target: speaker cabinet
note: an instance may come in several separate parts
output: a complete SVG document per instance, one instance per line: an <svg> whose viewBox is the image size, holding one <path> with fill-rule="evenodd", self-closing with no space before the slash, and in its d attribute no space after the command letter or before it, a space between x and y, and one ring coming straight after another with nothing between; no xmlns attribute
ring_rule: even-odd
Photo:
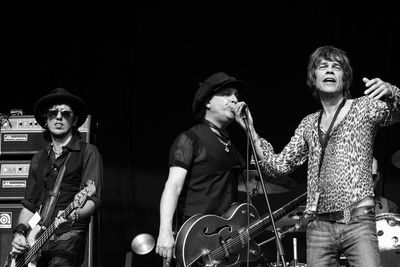
<svg viewBox="0 0 400 267"><path fill-rule="evenodd" d="M19 200L23 199L26 187L26 182L29 172L30 161L26 160L11 160L7 161L0 161L0 200Z"/></svg>
<svg viewBox="0 0 400 267"><path fill-rule="evenodd" d="M33 155L49 143L43 138L43 129L36 121L33 115L22 115L20 116L11 116L0 126L0 134L1 138L0 143L0 156L27 155ZM90 143L90 129L91 115L88 116L84 124L78 129L81 134L82 139L89 143Z"/></svg>
<svg viewBox="0 0 400 267"><path fill-rule="evenodd" d="M19 213L22 208L22 204L10 203L0 203L0 265L4 264L11 249L11 243L13 238L12 229L16 226L18 219Z"/></svg>

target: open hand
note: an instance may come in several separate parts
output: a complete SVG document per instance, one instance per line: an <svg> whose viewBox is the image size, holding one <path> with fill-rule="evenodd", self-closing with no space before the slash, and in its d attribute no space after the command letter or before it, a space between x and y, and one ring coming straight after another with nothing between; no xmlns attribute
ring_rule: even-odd
<svg viewBox="0 0 400 267"><path fill-rule="evenodd" d="M370 79L366 78L362 78L364 83L367 88L364 92L364 94L368 96L377 100L382 98L383 97L391 94L391 84L383 81L379 78Z"/></svg>

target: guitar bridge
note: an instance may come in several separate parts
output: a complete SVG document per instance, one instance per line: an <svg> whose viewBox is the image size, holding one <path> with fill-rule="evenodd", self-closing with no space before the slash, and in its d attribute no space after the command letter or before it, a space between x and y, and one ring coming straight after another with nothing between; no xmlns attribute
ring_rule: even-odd
<svg viewBox="0 0 400 267"><path fill-rule="evenodd" d="M215 260L211 258L210 254L210 250L206 249L203 249L202 254L202 258L203 266L208 267L216 267L220 265L222 263L219 261Z"/></svg>

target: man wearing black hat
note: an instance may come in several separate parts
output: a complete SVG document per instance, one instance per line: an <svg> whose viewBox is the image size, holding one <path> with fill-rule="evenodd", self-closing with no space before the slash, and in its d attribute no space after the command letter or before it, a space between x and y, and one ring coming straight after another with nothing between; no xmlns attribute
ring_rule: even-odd
<svg viewBox="0 0 400 267"><path fill-rule="evenodd" d="M178 230L181 224L191 216L199 213L220 215L229 208L230 204L237 199L237 179L244 167L245 163L243 159L231 142L226 128L236 119L233 111L238 101L238 89L244 86L243 82L222 72L218 72L210 76L199 86L193 101L193 111L198 124L178 135L170 149L169 158L169 173L161 199L160 206L160 225L156 251L162 257L169 263L174 252L174 231ZM174 213L176 222L173 228Z"/></svg>
<svg viewBox="0 0 400 267"><path fill-rule="evenodd" d="M39 224L47 228L53 221L56 228L54 233L42 247L37 266L81 266L84 258L86 240L90 218L97 211L101 204L100 196L102 180L102 158L96 147L81 140L78 129L85 121L87 117L87 105L81 98L70 93L62 88L56 88L48 95L39 99L34 106L34 115L36 120L44 129L44 137L51 143L34 155L31 161L25 196L22 201L23 207L19 216L18 224L14 230L14 238L12 244L13 249L12 254L18 255L27 251L41 234L33 235L37 227L33 226L32 231L30 225L34 225L35 218L40 214ZM60 216L70 203L78 200L77 196L87 188L89 180L94 182L94 188L87 195L86 201L64 217ZM53 194L58 186L58 195ZM56 182L60 176L60 187Z"/></svg>

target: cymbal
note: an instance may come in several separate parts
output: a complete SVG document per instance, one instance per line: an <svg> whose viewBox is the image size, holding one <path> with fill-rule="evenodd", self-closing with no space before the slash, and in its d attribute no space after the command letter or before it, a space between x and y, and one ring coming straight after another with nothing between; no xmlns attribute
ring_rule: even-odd
<svg viewBox="0 0 400 267"><path fill-rule="evenodd" d="M273 178L269 177L264 177L265 185L268 194L277 194L281 193L288 192L296 187L296 182L291 178L287 176L282 176ZM243 171L244 180L249 174L249 183L247 188L245 184L242 180L239 181L238 190L240 192L250 192L255 195L264 193L260 178L258 174L257 170ZM245 189L248 188L248 190Z"/></svg>
<svg viewBox="0 0 400 267"><path fill-rule="evenodd" d="M144 233L136 235L131 243L131 247L133 251L137 254L142 255L149 253L153 249L155 245L155 241L153 237L150 234Z"/></svg>
<svg viewBox="0 0 400 267"><path fill-rule="evenodd" d="M391 160L392 163L395 167L400 168L400 150L397 151L392 155Z"/></svg>

